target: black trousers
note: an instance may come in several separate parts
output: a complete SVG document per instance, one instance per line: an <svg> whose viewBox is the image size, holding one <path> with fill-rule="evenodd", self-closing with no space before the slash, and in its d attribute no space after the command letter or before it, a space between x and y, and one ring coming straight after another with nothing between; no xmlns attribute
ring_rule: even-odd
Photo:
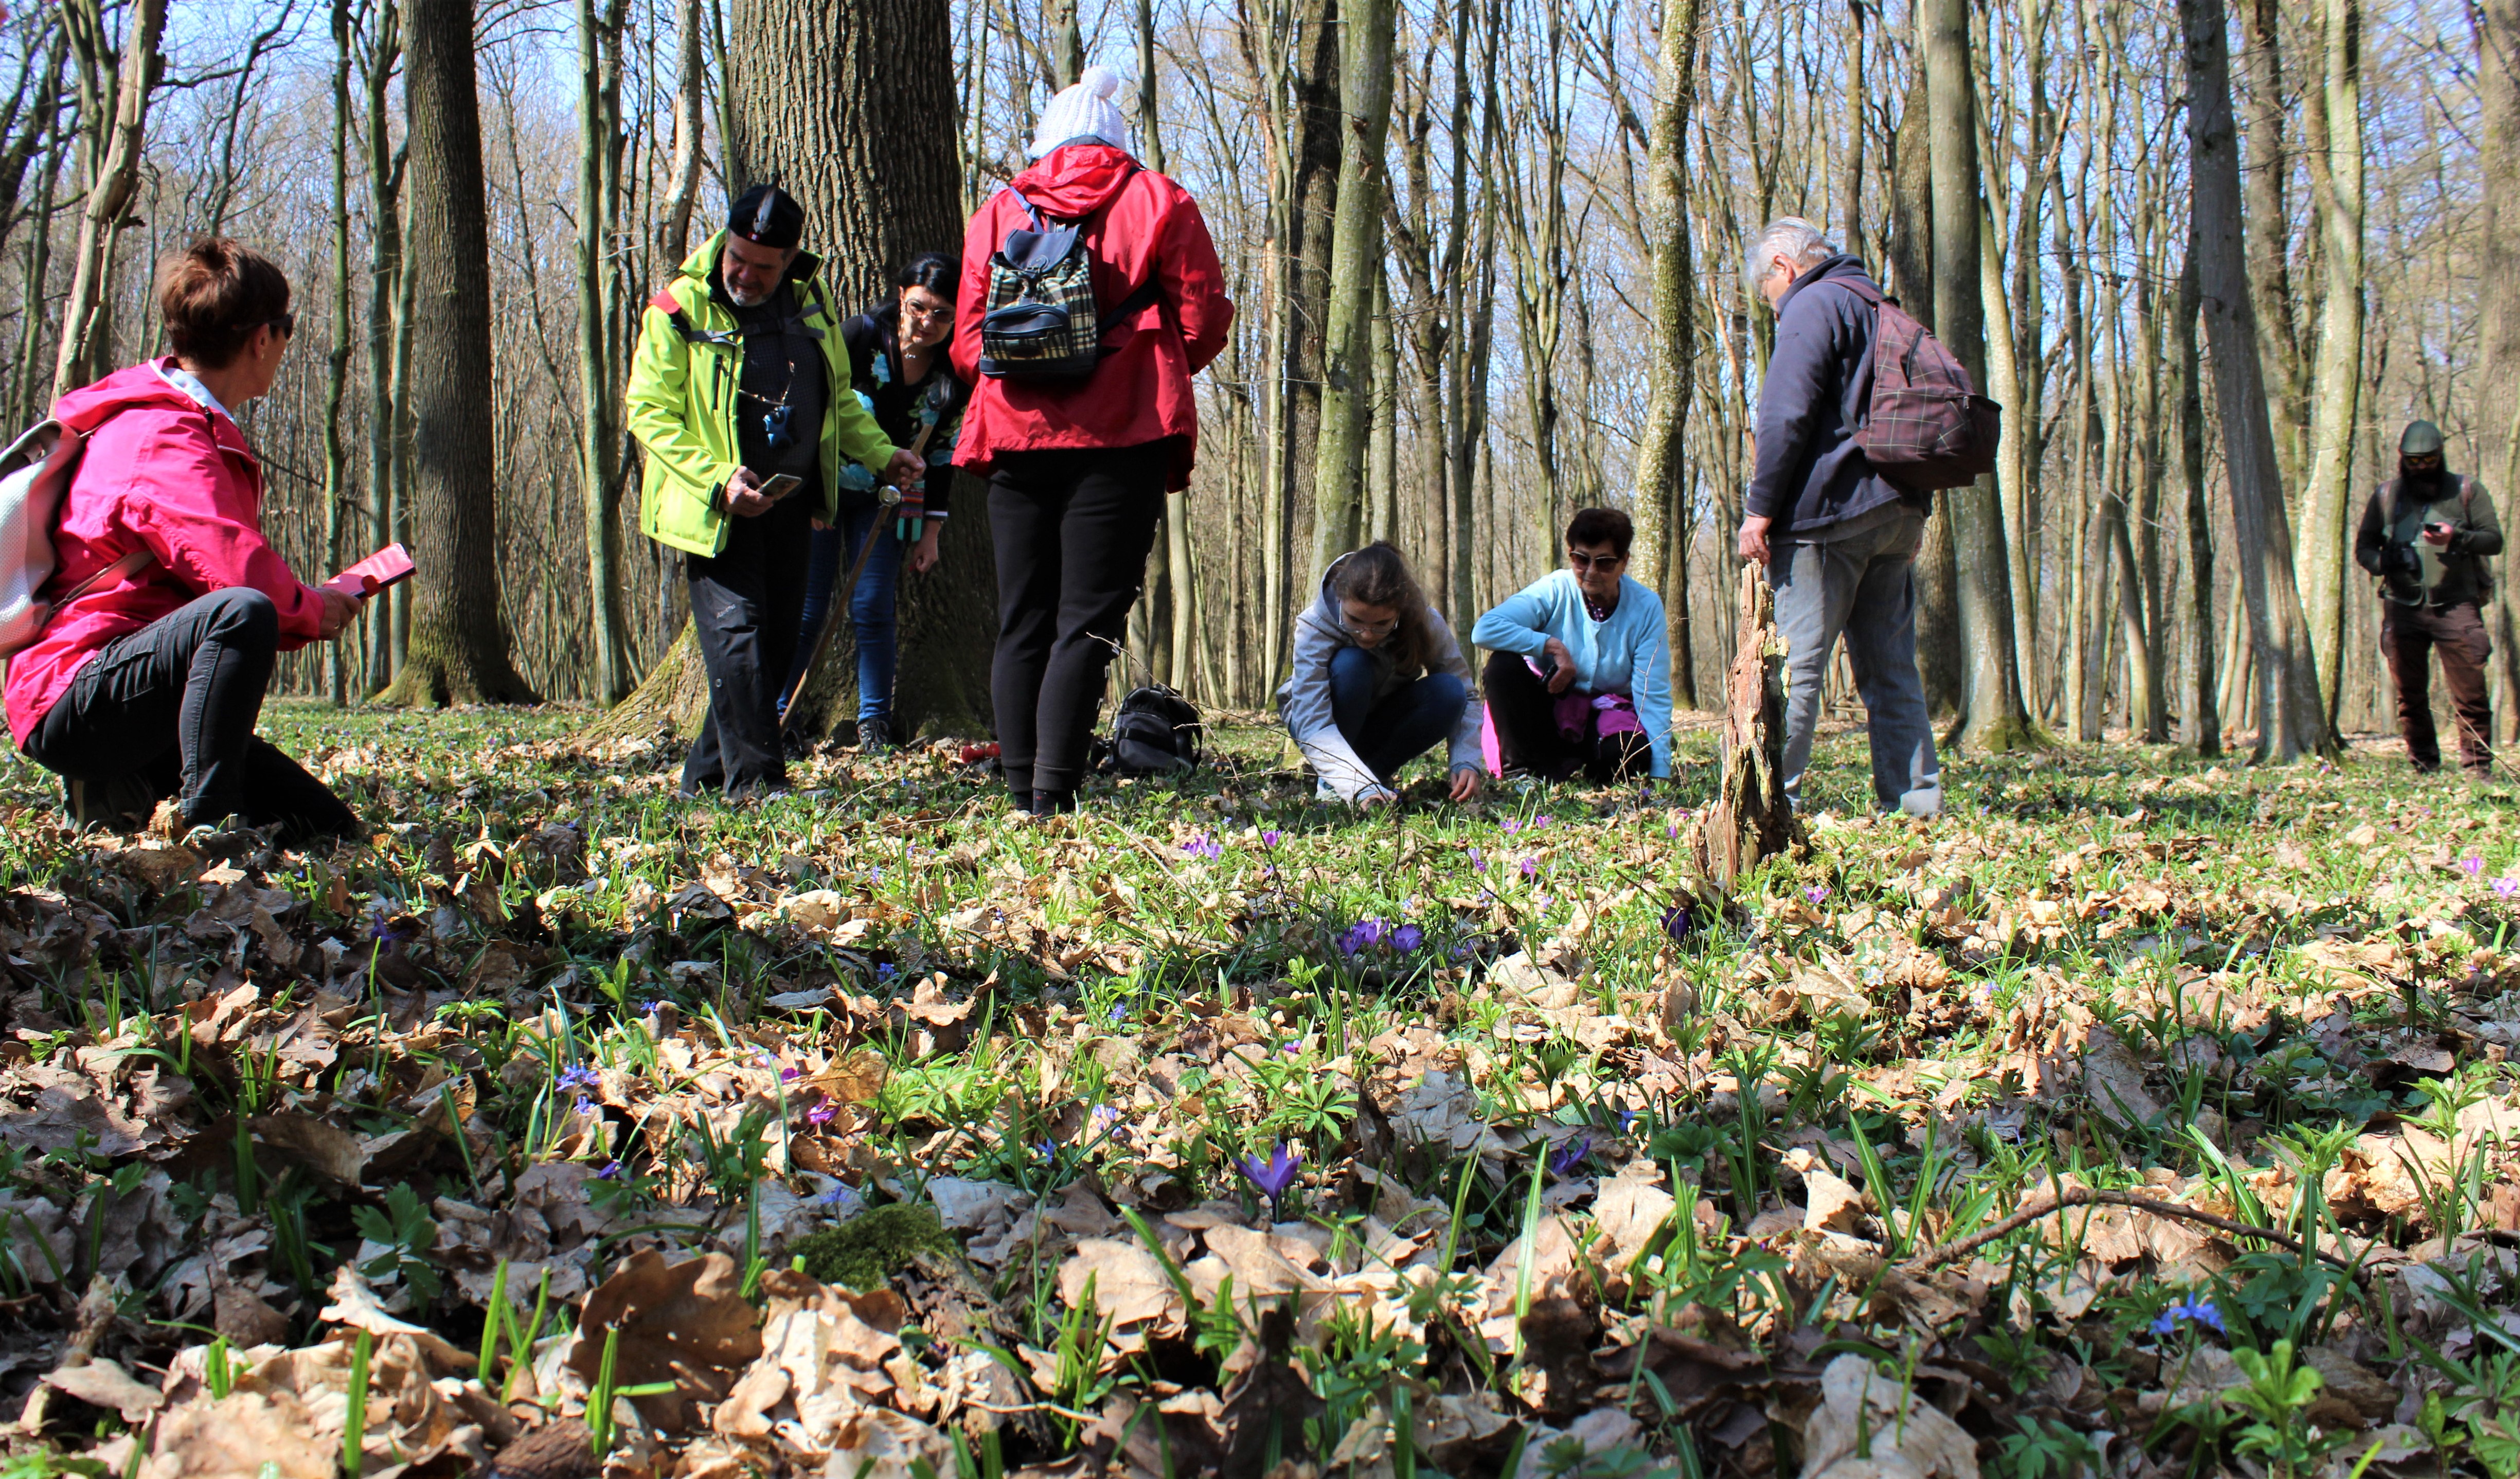
<svg viewBox="0 0 2520 1479"><path fill-rule="evenodd" d="M2442 756L2430 700L2430 655L2438 651L2456 721L2462 768L2476 777L2492 775L2491 711L2487 664L2493 652L2479 604L2472 601L2437 607L2403 605L2383 598L2379 647L2395 680L2403 734L2412 764L2425 772L2440 767Z"/></svg>
<svg viewBox="0 0 2520 1479"><path fill-rule="evenodd" d="M1072 790L1084 775L1090 739L1103 695L1105 669L1120 646L1163 508L1173 443L1164 440L1122 449L1066 449L1005 453L996 458L989 500L1000 598L1000 629L993 661L992 694L1002 764L1012 791Z"/></svg>
<svg viewBox="0 0 2520 1479"><path fill-rule="evenodd" d="M709 682L709 712L686 759L681 787L690 793L722 787L731 798L784 787L786 775L778 705L780 685L789 670L805 603L811 544L812 499L800 492L754 517L731 519L727 547L715 558L690 557L686 575L695 633Z"/></svg>
<svg viewBox="0 0 2520 1479"><path fill-rule="evenodd" d="M271 600L256 589L231 588L205 595L151 625L106 646L79 672L23 743L24 752L38 763L76 782L157 801L177 796L185 826L216 825L232 815L256 828L280 824L285 843L354 834L360 829L356 817L329 788L253 732L278 647L277 611Z"/></svg>
<svg viewBox="0 0 2520 1479"><path fill-rule="evenodd" d="M1596 784L1606 784L1650 770L1651 745L1640 731L1603 737L1593 731L1569 740L1554 717L1557 699L1518 654L1501 651L1492 653L1483 671L1483 689L1487 711L1498 738L1501 763L1508 770L1523 769L1550 781L1567 781L1580 771Z"/></svg>

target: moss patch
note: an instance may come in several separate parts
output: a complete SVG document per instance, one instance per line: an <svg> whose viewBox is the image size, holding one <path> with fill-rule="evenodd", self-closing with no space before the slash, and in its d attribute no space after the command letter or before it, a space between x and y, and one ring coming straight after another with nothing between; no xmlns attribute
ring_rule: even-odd
<svg viewBox="0 0 2520 1479"><path fill-rule="evenodd" d="M929 1207L897 1203L875 1208L844 1224L807 1235L789 1246L798 1268L815 1278L862 1292L883 1286L921 1252L952 1253L958 1250Z"/></svg>

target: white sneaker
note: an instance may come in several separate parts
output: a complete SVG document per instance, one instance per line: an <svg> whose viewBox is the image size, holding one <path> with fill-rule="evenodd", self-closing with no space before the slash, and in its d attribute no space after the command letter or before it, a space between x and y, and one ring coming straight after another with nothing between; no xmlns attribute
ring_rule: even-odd
<svg viewBox="0 0 2520 1479"><path fill-rule="evenodd" d="M1910 817L1927 819L1939 817L1943 809L1942 790L1938 781L1903 793L1898 804L1901 813Z"/></svg>
<svg viewBox="0 0 2520 1479"><path fill-rule="evenodd" d="M1344 799L1328 780L1318 778L1315 794L1317 800L1328 802L1339 801Z"/></svg>

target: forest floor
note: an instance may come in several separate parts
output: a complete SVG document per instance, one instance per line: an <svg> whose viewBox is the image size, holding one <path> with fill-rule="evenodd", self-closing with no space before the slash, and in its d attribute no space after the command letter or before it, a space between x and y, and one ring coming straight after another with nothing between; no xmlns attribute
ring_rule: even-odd
<svg viewBox="0 0 2520 1479"><path fill-rule="evenodd" d="M803 765L795 795L741 809L680 802L654 743L573 754L568 712L394 714L282 704L267 725L379 827L372 843L324 857L276 854L256 839L66 838L38 774L0 774L0 1475L460 1475L652 1474L1625 1474L1894 1476L2510 1474L2520 1467L2520 830L2510 795L2419 777L2376 742L2335 767L2258 770L2128 744L1951 764L1952 814L1933 824L1866 816L1861 734L1823 745L1808 855L1771 863L1721 910L1682 886L1688 826L1714 785L1704 733L1670 789L1498 786L1478 802L1361 816L1318 804L1264 728L1234 726L1193 781L1098 786L1078 818L1020 822L952 746Z"/></svg>

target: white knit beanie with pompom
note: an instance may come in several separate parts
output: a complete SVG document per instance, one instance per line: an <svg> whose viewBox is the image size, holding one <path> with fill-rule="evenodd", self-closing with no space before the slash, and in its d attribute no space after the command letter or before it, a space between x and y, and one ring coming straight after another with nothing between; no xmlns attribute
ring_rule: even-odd
<svg viewBox="0 0 2520 1479"><path fill-rule="evenodd" d="M1130 130L1124 115L1112 100L1120 88L1121 78L1109 68L1099 65L1086 67L1077 83L1058 93L1041 115L1027 157L1036 160L1061 145L1082 139L1093 139L1133 154Z"/></svg>

